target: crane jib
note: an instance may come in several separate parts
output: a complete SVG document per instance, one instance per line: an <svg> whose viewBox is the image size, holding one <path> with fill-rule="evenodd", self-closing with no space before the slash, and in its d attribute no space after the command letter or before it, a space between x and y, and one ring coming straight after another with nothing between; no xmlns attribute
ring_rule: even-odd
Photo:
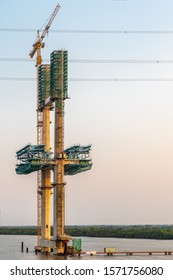
<svg viewBox="0 0 173 280"><path fill-rule="evenodd" d="M43 40L46 34L47 34L54 19L61 6L59 5L61 4L58 4L55 9L51 15L49 20L41 36L40 35L38 30L37 33L37 39L35 43L33 45L33 49L29 54L32 59L33 57L34 56L36 52L40 52L42 40ZM40 60L36 59L37 63L36 62L36 66L39 60L39 64L41 64L42 60L42 59Z"/></svg>

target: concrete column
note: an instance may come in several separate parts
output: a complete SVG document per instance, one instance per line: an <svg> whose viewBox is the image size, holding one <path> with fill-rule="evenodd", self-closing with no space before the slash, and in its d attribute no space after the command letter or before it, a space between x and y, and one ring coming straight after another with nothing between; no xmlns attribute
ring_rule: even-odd
<svg viewBox="0 0 173 280"><path fill-rule="evenodd" d="M50 178L50 170L43 170L41 171L42 175L42 190L41 207L42 211L41 212L41 242L43 246L44 240L50 240L50 222L51 202L51 197ZM45 146L45 150L50 153L50 111L48 107L45 107L43 111L43 143ZM50 251L50 249L42 247L42 252L46 251Z"/></svg>
<svg viewBox="0 0 173 280"><path fill-rule="evenodd" d="M64 184L65 186L64 179L64 152L63 154L64 148L64 104L63 99L58 99L55 103L55 150L54 152L57 163L54 169L54 185L55 183L54 192L54 238L56 246L57 253L64 253L64 245L63 241L65 237L64 231L65 221L65 201Z"/></svg>

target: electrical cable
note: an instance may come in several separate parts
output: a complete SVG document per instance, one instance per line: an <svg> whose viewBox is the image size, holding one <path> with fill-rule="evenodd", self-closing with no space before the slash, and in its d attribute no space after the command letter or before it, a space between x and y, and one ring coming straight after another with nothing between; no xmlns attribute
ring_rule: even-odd
<svg viewBox="0 0 173 280"><path fill-rule="evenodd" d="M173 78L69 78L68 81L71 82L173 82ZM32 81L36 81L36 78L32 78L18 77L0 77L0 80L3 81L27 81L31 82Z"/></svg>
<svg viewBox="0 0 173 280"><path fill-rule="evenodd" d="M165 60L161 59L132 59L134 60L126 59L69 59L68 62L71 63L82 63L87 64L91 63L96 64L115 64L113 63L119 64L123 63L132 64L169 64L173 63L173 60L169 59ZM0 61L3 62L30 62L35 63L35 60L34 60L27 58L0 58ZM43 59L43 62L48 62L51 60L49 59Z"/></svg>
<svg viewBox="0 0 173 280"><path fill-rule="evenodd" d="M76 29L53 29L48 32L50 33L79 33L84 34L88 33L93 34L173 34L173 30L88 30L82 29L84 30ZM0 32L37 32L37 29L21 28L0 28ZM43 31L41 28L40 32Z"/></svg>

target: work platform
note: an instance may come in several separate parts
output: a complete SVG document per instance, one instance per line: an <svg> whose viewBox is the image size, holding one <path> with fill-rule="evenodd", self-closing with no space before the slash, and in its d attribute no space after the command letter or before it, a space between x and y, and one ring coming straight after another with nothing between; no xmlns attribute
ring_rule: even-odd
<svg viewBox="0 0 173 280"><path fill-rule="evenodd" d="M29 174L36 171L49 169L53 169L54 165L57 164L58 160L53 158L53 154L45 151L45 145L33 145L29 144L24 147L16 152L16 156L19 163L16 164L16 173L20 175ZM64 171L65 175L74 175L78 173L84 172L91 169L92 163L90 156L91 145L83 146L79 145L75 145L63 151L63 155L60 155L59 159L64 158Z"/></svg>

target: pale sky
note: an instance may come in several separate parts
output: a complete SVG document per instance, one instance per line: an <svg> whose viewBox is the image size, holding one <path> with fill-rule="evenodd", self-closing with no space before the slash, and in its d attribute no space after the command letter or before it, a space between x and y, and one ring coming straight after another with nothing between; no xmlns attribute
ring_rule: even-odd
<svg viewBox="0 0 173 280"><path fill-rule="evenodd" d="M69 81L69 93L70 99L65 102L65 148L77 143L83 145L92 144L92 154L93 166L92 170L78 175L66 177L66 225L85 224L173 224L173 199L173 82L149 81L116 81L101 81L75 82ZM1 112L0 123L1 127L0 210L0 225L36 225L36 202L37 194L36 173L21 176L15 174L16 151L28 143L36 144L36 83L32 81L22 81L0 80ZM173 0L129 0L123 1L105 0L77 0L69 1L65 0L60 2L61 7L52 25L51 30L67 30L162 31L173 31ZM42 51L43 59L48 59L53 50L64 49L68 50L69 59L128 60L151 60L156 61L173 60L173 34L169 33L119 33L88 33L50 32L44 41L46 46ZM41 29L59 1L40 0L0 0L0 79L3 77L36 78L35 62L3 61L4 58L18 58L27 59L36 37L36 32L28 32L27 29ZM173 63L75 63L69 62L69 78L76 78L145 79L173 78ZM25 32L15 32L10 29L26 29Z"/></svg>

